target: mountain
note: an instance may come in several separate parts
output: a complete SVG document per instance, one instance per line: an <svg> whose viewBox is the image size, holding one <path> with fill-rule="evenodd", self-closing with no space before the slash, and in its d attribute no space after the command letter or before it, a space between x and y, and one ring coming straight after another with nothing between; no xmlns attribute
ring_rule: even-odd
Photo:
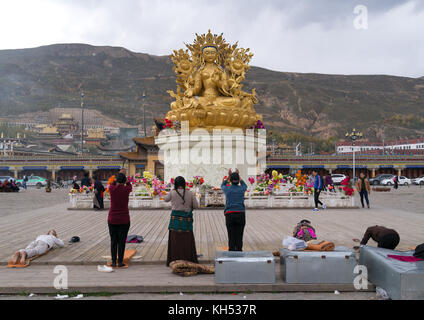
<svg viewBox="0 0 424 320"><path fill-rule="evenodd" d="M168 56L157 56L132 52L124 48L81 44L58 44L36 48L13 50L0 50L0 116L48 110L55 107L80 107L80 86L85 94L84 107L96 109L109 116L134 125L142 123L143 114L140 98L144 90L147 124L153 124L152 117L164 117L172 100L165 90L176 89L172 63ZM254 108L263 115L266 127L276 132L296 132L302 135L322 138L341 137L354 127L360 129L371 140L384 135L385 139L414 137L424 135L424 78L412 78L382 75L332 75L278 72L253 66L246 75L245 90L255 88L260 102Z"/></svg>

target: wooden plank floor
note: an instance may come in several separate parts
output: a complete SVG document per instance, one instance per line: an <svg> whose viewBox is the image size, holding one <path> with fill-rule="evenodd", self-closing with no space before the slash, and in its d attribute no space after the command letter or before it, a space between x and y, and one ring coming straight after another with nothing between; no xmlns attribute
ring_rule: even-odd
<svg viewBox="0 0 424 320"><path fill-rule="evenodd" d="M401 241L398 249L405 250L410 246L414 246L424 241L424 214L413 210L404 210L392 207L383 197L392 197L388 194L380 197L372 209L332 209L315 213L308 209L280 210L248 210L246 217L247 222L244 235L244 251L263 250L274 251L280 249L283 236L290 235L297 222L305 218L311 220L320 239L333 241L336 245L353 246L352 238L360 238L367 227L371 225L383 225L396 229L400 233ZM0 263L5 264L16 249L23 248L40 234L46 233L50 229L56 229L60 237L67 242L73 236L80 236L81 243L69 245L62 249L56 249L34 261L33 264L91 264L104 263L105 257L109 255L109 237L107 223L107 211L100 212L90 211L68 211L66 201L55 205L46 202L46 207L32 210L30 206L26 211L2 215L0 206ZM131 211L131 226L129 234L136 234L144 236L145 242L140 244L128 244L128 248L135 248L140 258L133 263L165 263L167 254L169 210ZM194 230L198 254L201 254L200 261L212 261L216 251L228 244L224 216L222 210L196 210L194 218ZM8 200L3 195L0 201ZM370 241L371 245L376 244Z"/></svg>

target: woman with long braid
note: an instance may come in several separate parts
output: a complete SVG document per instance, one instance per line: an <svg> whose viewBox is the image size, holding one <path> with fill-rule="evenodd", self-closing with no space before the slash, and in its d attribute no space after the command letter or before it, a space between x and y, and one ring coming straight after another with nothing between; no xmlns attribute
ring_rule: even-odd
<svg viewBox="0 0 424 320"><path fill-rule="evenodd" d="M199 208L199 204L195 196L191 191L186 189L186 182L184 178L179 175L175 180L174 185L174 189L164 197L164 201L168 202L171 201L172 207L172 211L169 226L168 252L167 261L167 267L172 261L179 260L183 260L198 263L193 228L193 210Z"/></svg>

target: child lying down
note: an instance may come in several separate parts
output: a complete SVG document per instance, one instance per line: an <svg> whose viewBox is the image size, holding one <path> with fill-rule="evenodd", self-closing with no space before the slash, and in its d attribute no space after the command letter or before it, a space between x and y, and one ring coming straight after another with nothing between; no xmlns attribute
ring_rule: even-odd
<svg viewBox="0 0 424 320"><path fill-rule="evenodd" d="M64 247L63 241L57 237L57 234L55 230L50 230L47 234L38 236L35 241L32 241L25 249L21 249L16 252L12 257L11 263L16 264L20 258L20 264L25 264L27 258L31 258L35 256L43 255L53 248L55 245L59 247Z"/></svg>

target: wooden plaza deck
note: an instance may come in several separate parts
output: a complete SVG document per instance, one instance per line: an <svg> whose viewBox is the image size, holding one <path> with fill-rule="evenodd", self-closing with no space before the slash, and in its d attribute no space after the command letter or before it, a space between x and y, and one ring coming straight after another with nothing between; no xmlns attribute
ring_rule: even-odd
<svg viewBox="0 0 424 320"><path fill-rule="evenodd" d="M315 213L308 209L278 210L247 210L247 223L244 235L244 251L265 250L274 251L280 249L283 236L290 235L297 222L304 218L309 219L316 228L319 239L333 241L336 245L353 246L352 238L360 238L367 227L376 224L394 228L400 233L401 241L398 249L403 250L423 242L424 234L424 214L416 211L401 210L390 205L390 194L380 195L372 209L331 209ZM60 238L66 242L65 248L56 249L33 261L32 264L75 265L104 263L109 255L109 237L107 225L107 211L75 211L67 210L67 202L51 205L47 200L45 206L38 204L36 209L32 209L30 201L26 210L2 215L0 205L0 264L5 265L15 250L23 248L38 236L53 228L58 232ZM145 240L142 244L128 244L128 248L137 248L136 258L131 261L135 264L165 264L167 252L169 210L140 210L131 212L131 225L129 234L137 234L143 236ZM198 260L205 262L213 262L215 251L227 245L227 239L224 216L222 210L212 210L205 209L194 212L194 230L198 255L202 255ZM79 236L82 242L71 245L66 243L72 236ZM0 199L1 203L11 196L3 194ZM46 197L46 194L33 190L33 194L39 192L39 197ZM14 202L27 195L23 192ZM370 244L374 244L371 239Z"/></svg>

